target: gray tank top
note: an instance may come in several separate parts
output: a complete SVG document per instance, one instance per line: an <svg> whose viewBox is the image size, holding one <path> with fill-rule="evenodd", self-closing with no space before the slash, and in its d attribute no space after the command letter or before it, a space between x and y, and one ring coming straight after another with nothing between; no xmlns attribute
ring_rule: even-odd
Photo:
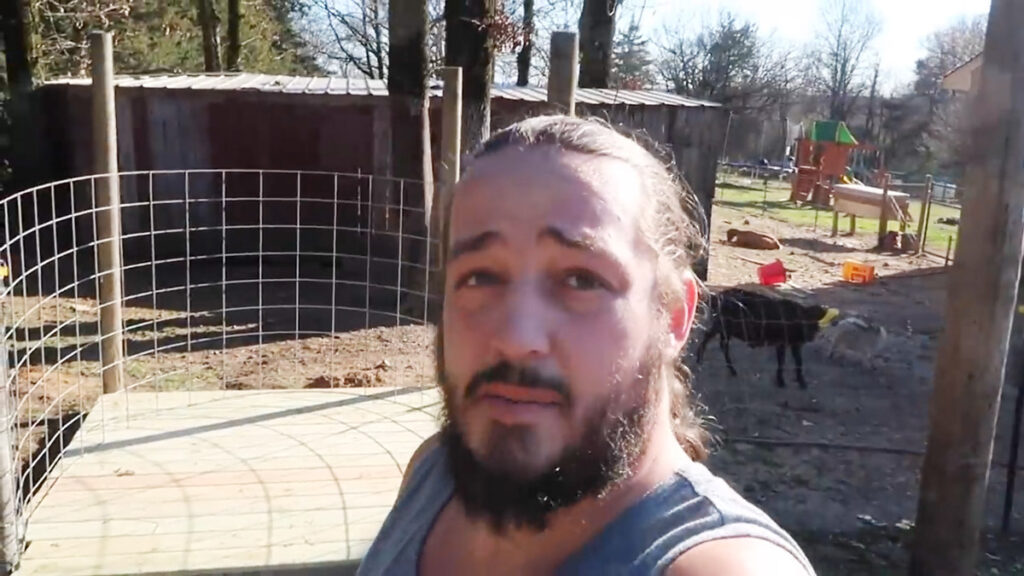
<svg viewBox="0 0 1024 576"><path fill-rule="evenodd" d="M700 463L688 462L673 477L626 510L608 525L593 539L569 558L558 570L558 575L659 575L681 555L698 544L718 539L736 537L757 537L773 543L792 553L805 568L810 576L814 576L814 570L796 542L763 512L748 502ZM437 517L453 494L453 481L448 471L445 448L438 446L424 454L413 471L404 494L398 499L360 565L357 576L412 576L417 574L421 551Z"/></svg>

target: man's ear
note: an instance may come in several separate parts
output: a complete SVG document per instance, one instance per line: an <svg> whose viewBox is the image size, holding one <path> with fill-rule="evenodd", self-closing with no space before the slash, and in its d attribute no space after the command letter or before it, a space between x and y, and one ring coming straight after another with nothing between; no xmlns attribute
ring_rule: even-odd
<svg viewBox="0 0 1024 576"><path fill-rule="evenodd" d="M672 336L674 346L680 349L685 346L693 326L699 297L698 283L691 272L687 272L681 280L682 288L681 298L673 302L670 315L670 332Z"/></svg>

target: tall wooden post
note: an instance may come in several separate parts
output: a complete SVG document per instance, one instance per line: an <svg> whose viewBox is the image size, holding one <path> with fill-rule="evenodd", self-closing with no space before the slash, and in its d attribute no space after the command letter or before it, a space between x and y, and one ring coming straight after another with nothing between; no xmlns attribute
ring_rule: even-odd
<svg viewBox="0 0 1024 576"><path fill-rule="evenodd" d="M493 22L498 11L498 0L462 0L455 2L445 2L444 16L445 22L444 66L459 67L462 71L462 91L463 95L462 116L464 124L462 129L463 149L473 151L491 135L491 92L494 76L494 65L496 52L494 34L488 26L481 26L480 22Z"/></svg>
<svg viewBox="0 0 1024 576"><path fill-rule="evenodd" d="M98 264L97 276L100 311L100 346L103 388L104 393L112 393L122 389L123 373L120 195L118 168L112 36L105 31L90 34L92 65L93 143L96 195L96 245Z"/></svg>
<svg viewBox="0 0 1024 576"><path fill-rule="evenodd" d="M12 425L15 421L14 394L11 388L14 383L9 370L8 361L8 342L3 340L0 344L0 384L4 392L0 402L0 520L0 545L2 545L2 556L0 556L0 575L9 576L18 564L20 553L20 544L17 537L20 520L18 516L17 489L19 478L12 448L18 444L13 437L14 429ZM0 277L0 291L4 290L5 279ZM6 333L5 326L2 332Z"/></svg>
<svg viewBox="0 0 1024 576"><path fill-rule="evenodd" d="M1003 534L1009 533L1010 529L1012 511L1014 506L1014 497L1020 449L1022 420L1024 420L1024 385L1018 380L1017 385L1011 428L1011 437L1006 478L1006 486L1001 524L1001 530Z"/></svg>
<svg viewBox="0 0 1024 576"><path fill-rule="evenodd" d="M878 243L877 248L881 250L884 247L885 237L888 231L888 212L890 196L889 197L890 174L886 173L883 177L882 184L883 191L879 224L878 237Z"/></svg>
<svg viewBox="0 0 1024 576"><path fill-rule="evenodd" d="M922 254L924 250L925 234L927 230L927 222L929 217L930 207L932 199L934 182L931 174L926 176L925 185L925 195L922 203L918 225L917 238L918 244L916 252L917 255Z"/></svg>
<svg viewBox="0 0 1024 576"><path fill-rule="evenodd" d="M438 230L442 233L437 237L442 238L452 191L459 179L461 167L462 88L462 69L458 67L445 67L440 70L443 81L442 124L442 139L441 148L442 160L441 175L442 181L439 187L439 198L436 216L433 221L439 223ZM443 259L444 246L440 251Z"/></svg>
<svg viewBox="0 0 1024 576"><path fill-rule="evenodd" d="M575 32L558 31L551 34L551 44L549 74L547 92L548 102L556 106L560 112L571 116L575 115L575 95L578 78L578 69L579 53L578 38Z"/></svg>
<svg viewBox="0 0 1024 576"><path fill-rule="evenodd" d="M955 259L949 277L946 322L937 357L934 388L930 404L930 428L923 468L910 571L913 576L962 575L974 574L979 550L979 533L983 524L987 483L1020 271L1024 233L1024 53L1024 35L1017 33L1024 22L1024 3L1014 0L991 0L979 93L969 102L970 150L965 181L970 192L965 198Z"/></svg>

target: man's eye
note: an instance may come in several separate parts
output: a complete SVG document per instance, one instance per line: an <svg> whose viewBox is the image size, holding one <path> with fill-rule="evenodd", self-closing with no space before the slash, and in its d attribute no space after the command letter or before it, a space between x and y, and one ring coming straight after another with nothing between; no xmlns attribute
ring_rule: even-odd
<svg viewBox="0 0 1024 576"><path fill-rule="evenodd" d="M500 278L495 274L484 271L474 271L463 275L457 285L459 287L474 287L489 286L497 284L500 282Z"/></svg>
<svg viewBox="0 0 1024 576"><path fill-rule="evenodd" d="M573 271L565 277L565 282L571 289L583 291L588 291L607 288L607 284L602 279L596 275L585 271Z"/></svg>

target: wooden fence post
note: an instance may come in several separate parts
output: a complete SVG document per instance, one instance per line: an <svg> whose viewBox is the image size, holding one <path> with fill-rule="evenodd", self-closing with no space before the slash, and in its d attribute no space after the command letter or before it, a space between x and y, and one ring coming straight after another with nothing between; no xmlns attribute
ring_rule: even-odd
<svg viewBox="0 0 1024 576"><path fill-rule="evenodd" d="M123 359L122 322L120 193L118 168L112 35L107 32L95 32L90 35L92 64L92 105L94 166L96 193L96 245L98 264L97 276L100 311L100 347L103 393L113 393L123 388Z"/></svg>
<svg viewBox="0 0 1024 576"><path fill-rule="evenodd" d="M925 181L925 193L920 212L917 236L918 246L916 251L916 255L920 255L924 252L925 236L927 232L930 206L932 200L934 183L932 175L928 174Z"/></svg>
<svg viewBox="0 0 1024 576"><path fill-rule="evenodd" d="M877 247L879 250L883 249L886 235L888 231L888 213L889 198L890 174L886 173L883 177L882 184L883 191L879 223L878 238L878 243Z"/></svg>
<svg viewBox="0 0 1024 576"><path fill-rule="evenodd" d="M3 468L0 472L0 543L2 550L0 573L4 576L11 575L18 564L20 553L20 543L17 537L21 527L18 512L17 496L19 479L13 447L17 445L14 435L17 417L14 402L15 397L11 389L14 382L10 375L8 361L8 342L5 340L0 343L0 379L4 392L3 397L0 401L0 463ZM4 289L5 280L0 277L0 290Z"/></svg>
<svg viewBox="0 0 1024 576"><path fill-rule="evenodd" d="M1011 436L1009 457L1007 469L1006 488L1001 526L1002 534L1008 534L1010 530L1011 518L1014 502L1015 485L1019 458L1022 420L1024 420L1024 384L1018 381L1012 420Z"/></svg>
<svg viewBox="0 0 1024 576"><path fill-rule="evenodd" d="M550 58L547 99L549 103L555 105L560 112L571 116L575 115L575 95L578 78L578 69L579 55L578 38L575 32L558 31L552 33L550 44Z"/></svg>
<svg viewBox="0 0 1024 576"><path fill-rule="evenodd" d="M462 69L458 67L443 67L441 71L443 82L442 125L442 136L441 151L442 157L441 184L439 188L439 204L434 222L438 223L437 229L440 233L435 236L440 240L444 237L443 230L447 217L446 212L449 206L452 190L459 180L461 167L462 86ZM442 265L445 247L441 246L439 252Z"/></svg>
<svg viewBox="0 0 1024 576"><path fill-rule="evenodd" d="M966 187L970 192L964 201L954 263L949 272L945 328L940 339L929 411L930 426L923 465L910 568L911 576L966 575L976 572L996 426L1020 275L1024 224L1024 36L1018 33L1024 21L1024 3L1014 0L991 0L978 93L971 98L964 118L970 122L970 140L974 147L966 173Z"/></svg>

